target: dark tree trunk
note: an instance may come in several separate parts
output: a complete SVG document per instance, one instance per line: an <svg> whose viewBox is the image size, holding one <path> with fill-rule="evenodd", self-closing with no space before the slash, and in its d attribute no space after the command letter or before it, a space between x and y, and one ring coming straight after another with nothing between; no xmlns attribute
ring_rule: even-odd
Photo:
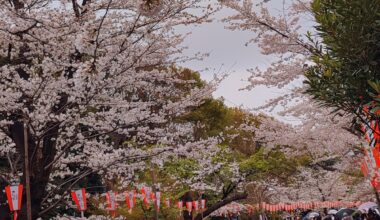
<svg viewBox="0 0 380 220"><path fill-rule="evenodd" d="M213 212L222 207L234 201L242 200L247 198L248 196L249 195L245 192L243 193L238 193L230 197L226 198L221 201L217 203L216 203L210 207L205 211L203 213L203 218L207 217L208 216ZM198 214L195 218L195 220L202 220L202 214Z"/></svg>
<svg viewBox="0 0 380 220"><path fill-rule="evenodd" d="M51 167L45 170L45 166L51 162L52 162L56 154L55 141L52 141L52 138L56 138L58 134L58 125L54 128L50 129L48 133L39 141L28 132L28 136L30 168L30 185L32 213L32 219L36 219L39 217L38 214L41 210L41 207L43 199L46 195L46 187L48 183L51 171ZM16 146L17 151L20 155L24 156L24 146L23 127L23 123L16 121L11 125L9 130L12 138ZM26 194L24 189L23 195L22 208L19 213L19 219L27 219L26 214ZM25 184L25 170L24 171L24 175L20 183ZM26 165L23 164L24 170Z"/></svg>

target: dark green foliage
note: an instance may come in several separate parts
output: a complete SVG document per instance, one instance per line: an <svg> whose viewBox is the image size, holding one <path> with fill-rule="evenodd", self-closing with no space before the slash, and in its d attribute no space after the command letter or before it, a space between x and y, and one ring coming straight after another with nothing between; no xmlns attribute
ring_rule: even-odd
<svg viewBox="0 0 380 220"><path fill-rule="evenodd" d="M182 121L186 122L199 123L202 125L195 130L195 138L199 139L211 137L220 137L222 144L227 145L233 149L245 154L250 154L254 153L257 147L254 138L254 134L250 131L245 131L239 127L243 124L251 126L259 126L259 118L238 108L230 108L224 105L223 101L209 98L201 106L181 118Z"/></svg>
<svg viewBox="0 0 380 220"><path fill-rule="evenodd" d="M231 122L232 118L231 117L231 113L227 107L226 107L222 101L213 99L208 99L198 108L183 117L182 116L182 120L195 123L200 122L203 126L197 130L196 134L197 138L204 138L212 136L216 136L220 135Z"/></svg>
<svg viewBox="0 0 380 220"><path fill-rule="evenodd" d="M297 173L298 167L302 165L306 165L310 162L310 158L306 158L302 156L298 157L289 157L279 149L274 149L267 152L262 148L247 159L242 162L240 166L241 170L246 173L248 178L253 181L260 180L264 180L268 178L280 180L280 182L285 183L290 181L293 176Z"/></svg>
<svg viewBox="0 0 380 220"><path fill-rule="evenodd" d="M323 105L350 113L356 113L362 110L363 106L374 100L374 95L379 93L369 83L373 85L379 85L380 75L380 0L314 0L312 4L312 9L317 22L316 28L323 42L315 44L322 54L313 56L312 60L316 65L309 68L306 74L308 88L307 93Z"/></svg>

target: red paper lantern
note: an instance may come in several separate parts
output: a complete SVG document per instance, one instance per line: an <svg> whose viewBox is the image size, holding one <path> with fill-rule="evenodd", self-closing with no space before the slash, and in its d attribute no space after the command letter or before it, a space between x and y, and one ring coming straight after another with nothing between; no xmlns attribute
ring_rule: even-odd
<svg viewBox="0 0 380 220"><path fill-rule="evenodd" d="M188 202L186 202L186 207L188 212L191 213L192 211L192 202L190 201Z"/></svg>
<svg viewBox="0 0 380 220"><path fill-rule="evenodd" d="M129 210L132 210L134 207L136 203L136 192L134 189L133 191L127 192L126 193L126 203Z"/></svg>
<svg viewBox="0 0 380 220"><path fill-rule="evenodd" d="M160 191L156 191L155 196L155 201L154 199L156 206L158 213L160 209L161 196L161 192Z"/></svg>
<svg viewBox="0 0 380 220"><path fill-rule="evenodd" d="M115 217L116 215L117 204L116 199L117 193L111 191L106 193L106 197L108 206L107 207L112 213L112 217Z"/></svg>
<svg viewBox="0 0 380 220"><path fill-rule="evenodd" d="M194 210L197 212L199 208L199 203L196 199L195 201L192 201L192 205Z"/></svg>
<svg viewBox="0 0 380 220"><path fill-rule="evenodd" d="M178 201L177 204L178 209L182 209L183 207L183 201Z"/></svg>
<svg viewBox="0 0 380 220"><path fill-rule="evenodd" d="M206 200L205 199L201 199L201 208L202 210L206 209Z"/></svg>
<svg viewBox="0 0 380 220"><path fill-rule="evenodd" d="M17 211L21 209L22 199L23 185L19 184L20 185L9 186L5 187L5 190L9 206L10 210L14 212L14 220L18 219L17 218Z"/></svg>
<svg viewBox="0 0 380 220"><path fill-rule="evenodd" d="M86 194L86 190L83 188L80 190L72 191L71 194L73 199L76 204L78 209L81 213L82 217L84 217L84 212L87 208Z"/></svg>

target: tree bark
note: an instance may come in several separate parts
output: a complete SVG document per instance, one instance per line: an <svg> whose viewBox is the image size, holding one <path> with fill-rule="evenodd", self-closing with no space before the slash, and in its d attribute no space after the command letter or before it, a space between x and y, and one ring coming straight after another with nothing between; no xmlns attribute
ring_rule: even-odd
<svg viewBox="0 0 380 220"><path fill-rule="evenodd" d="M203 218L207 217L208 216L213 212L222 207L234 201L242 200L247 198L248 196L247 192L242 192L244 193L238 193L221 201L217 203L216 203L210 207L205 211L203 213ZM202 220L202 214L198 214L195 219L196 220Z"/></svg>

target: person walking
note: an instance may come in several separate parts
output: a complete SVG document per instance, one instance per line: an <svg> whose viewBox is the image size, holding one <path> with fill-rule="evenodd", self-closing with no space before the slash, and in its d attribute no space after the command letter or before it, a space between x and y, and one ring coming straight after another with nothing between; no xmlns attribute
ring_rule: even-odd
<svg viewBox="0 0 380 220"><path fill-rule="evenodd" d="M379 215L376 211L377 210L372 209L369 209L368 211L367 220L380 220L380 216Z"/></svg>

